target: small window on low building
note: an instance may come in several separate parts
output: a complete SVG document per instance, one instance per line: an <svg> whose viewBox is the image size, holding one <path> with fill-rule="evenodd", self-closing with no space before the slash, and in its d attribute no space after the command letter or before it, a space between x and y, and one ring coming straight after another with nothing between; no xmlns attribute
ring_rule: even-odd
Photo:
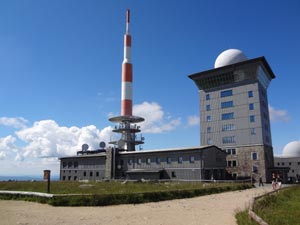
<svg viewBox="0 0 300 225"><path fill-rule="evenodd" d="M99 172L97 170L96 175L96 177L99 177Z"/></svg>
<svg viewBox="0 0 300 225"><path fill-rule="evenodd" d="M174 179L176 176L176 172L174 171L172 171L171 175Z"/></svg>
<svg viewBox="0 0 300 225"><path fill-rule="evenodd" d="M142 159L140 157L137 162L139 165L142 163Z"/></svg>
<svg viewBox="0 0 300 225"><path fill-rule="evenodd" d="M84 170L83 176L86 176L86 172Z"/></svg>
<svg viewBox="0 0 300 225"><path fill-rule="evenodd" d="M132 165L133 164L133 160L131 159L128 160L128 165Z"/></svg>
<svg viewBox="0 0 300 225"><path fill-rule="evenodd" d="M90 176L93 176L93 172L90 172Z"/></svg>
<svg viewBox="0 0 300 225"><path fill-rule="evenodd" d="M77 176L74 176L74 181L78 180L77 179Z"/></svg>
<svg viewBox="0 0 300 225"><path fill-rule="evenodd" d="M68 168L72 167L72 162L68 162Z"/></svg>
<svg viewBox="0 0 300 225"><path fill-rule="evenodd" d="M147 164L151 164L151 158L147 158Z"/></svg>
<svg viewBox="0 0 300 225"><path fill-rule="evenodd" d="M76 160L74 163L74 168L78 168L78 162Z"/></svg>
<svg viewBox="0 0 300 225"><path fill-rule="evenodd" d="M67 167L67 163L65 162L63 162L63 168L66 168Z"/></svg>
<svg viewBox="0 0 300 225"><path fill-rule="evenodd" d="M167 163L170 164L171 164L172 160L171 157L167 157Z"/></svg>
<svg viewBox="0 0 300 225"><path fill-rule="evenodd" d="M179 156L178 159L178 163L180 163L180 165L183 161L183 157Z"/></svg>
<svg viewBox="0 0 300 225"><path fill-rule="evenodd" d="M159 157L156 158L156 163L159 164L160 164L161 161Z"/></svg>
<svg viewBox="0 0 300 225"><path fill-rule="evenodd" d="M195 156L190 156L190 163L194 163L195 161Z"/></svg>

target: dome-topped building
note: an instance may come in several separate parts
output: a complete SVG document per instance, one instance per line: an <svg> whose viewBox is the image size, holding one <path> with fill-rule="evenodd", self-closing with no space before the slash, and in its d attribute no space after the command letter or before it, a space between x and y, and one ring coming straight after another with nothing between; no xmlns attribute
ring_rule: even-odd
<svg viewBox="0 0 300 225"><path fill-rule="evenodd" d="M236 49L229 49L227 50L222 52L217 58L214 65L214 68L217 68L233 64L244 61L248 60L244 53L240 50Z"/></svg>
<svg viewBox="0 0 300 225"><path fill-rule="evenodd" d="M283 157L300 157L300 142L298 141L294 141L289 143L284 147L283 152Z"/></svg>

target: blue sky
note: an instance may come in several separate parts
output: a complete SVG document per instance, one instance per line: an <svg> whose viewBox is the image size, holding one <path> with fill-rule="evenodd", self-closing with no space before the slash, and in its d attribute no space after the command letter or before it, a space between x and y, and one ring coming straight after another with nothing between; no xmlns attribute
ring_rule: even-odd
<svg viewBox="0 0 300 225"><path fill-rule="evenodd" d="M0 136L0 175L15 175L42 174L42 169L50 169L57 175L59 167L57 157L75 154L84 142L96 149L100 141L109 141L112 135L111 129L114 125L107 120L111 115L120 115L121 81L121 65L123 58L123 37L125 30L125 13L127 8L131 9L132 60L134 71L133 92L134 114L145 117L146 123L142 125L144 135L146 139L142 149L148 149L196 146L200 144L199 99L197 88L187 76L194 73L212 69L216 58L223 51L230 48L241 49L248 58L265 56L276 76L269 86L268 92L274 153L280 155L283 147L288 143L300 139L300 109L298 101L300 39L300 2L296 0L286 1L240 1L236 0L220 1L182 1L154 1L56 0L52 1L42 0L1 0L0 5Z"/></svg>

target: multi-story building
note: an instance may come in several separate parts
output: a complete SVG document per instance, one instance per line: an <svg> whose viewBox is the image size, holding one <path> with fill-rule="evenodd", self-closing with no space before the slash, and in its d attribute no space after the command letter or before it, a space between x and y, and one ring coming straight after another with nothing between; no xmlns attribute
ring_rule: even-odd
<svg viewBox="0 0 300 225"><path fill-rule="evenodd" d="M60 158L61 162L60 167L60 180L74 181L79 180L92 180L115 179L128 179L132 180L147 179L157 180L161 179L192 180L224 180L226 176L225 172L226 164L226 153L215 146L205 146L201 147L168 149L141 151L121 151L110 147L105 150L99 151L79 151L76 156L66 157Z"/></svg>
<svg viewBox="0 0 300 225"><path fill-rule="evenodd" d="M240 177L252 177L256 180L260 175L265 180L270 181L271 170L274 165L268 105L267 90L270 82L275 76L265 58L261 57L248 60L242 52L236 49L230 49L220 54L215 63L215 68L210 70L193 74L189 76L195 83L199 89L200 97L200 133L201 145L215 145L227 151L227 171L231 174L233 178Z"/></svg>

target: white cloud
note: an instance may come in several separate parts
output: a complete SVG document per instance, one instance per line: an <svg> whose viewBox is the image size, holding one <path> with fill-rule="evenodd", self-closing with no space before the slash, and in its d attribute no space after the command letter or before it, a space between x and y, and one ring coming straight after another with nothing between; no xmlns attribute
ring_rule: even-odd
<svg viewBox="0 0 300 225"><path fill-rule="evenodd" d="M58 157L72 155L76 154L77 151L81 150L82 144L87 143L90 147L90 149L97 149L100 141L108 142L110 139L112 127L107 127L102 130L99 130L93 125L88 126L80 128L74 126L72 127L62 127L58 125L55 121L51 120L43 120L34 123L33 126L16 132L17 137L22 141L26 143L25 147L22 148L22 157ZM22 160L21 156L16 156L15 160Z"/></svg>
<svg viewBox="0 0 300 225"><path fill-rule="evenodd" d="M28 123L28 121L22 117L9 118L7 117L1 117L0 120L0 125L9 126L16 128L25 128L27 123Z"/></svg>
<svg viewBox="0 0 300 225"><path fill-rule="evenodd" d="M0 160L4 160L6 157L6 153L3 151L1 151L0 154Z"/></svg>
<svg viewBox="0 0 300 225"><path fill-rule="evenodd" d="M269 106L270 121L273 122L288 122L290 118L289 117L288 112L285 110L281 110L273 108L270 104Z"/></svg>
<svg viewBox="0 0 300 225"><path fill-rule="evenodd" d="M195 115L193 116L189 116L188 119L188 126L195 126L200 124L200 117Z"/></svg>
<svg viewBox="0 0 300 225"><path fill-rule="evenodd" d="M158 103L154 102L148 103L150 102L143 102L142 104L136 105L133 106L133 114L145 118L145 121L140 124L143 133L160 133L173 130L181 124L181 119L179 118L175 118L174 120L171 116L167 116L163 115L165 114L162 108Z"/></svg>
<svg viewBox="0 0 300 225"><path fill-rule="evenodd" d="M9 152L16 152L18 151L18 147L15 145L16 139L16 138L11 135L5 137L4 138L0 138L0 151Z"/></svg>

